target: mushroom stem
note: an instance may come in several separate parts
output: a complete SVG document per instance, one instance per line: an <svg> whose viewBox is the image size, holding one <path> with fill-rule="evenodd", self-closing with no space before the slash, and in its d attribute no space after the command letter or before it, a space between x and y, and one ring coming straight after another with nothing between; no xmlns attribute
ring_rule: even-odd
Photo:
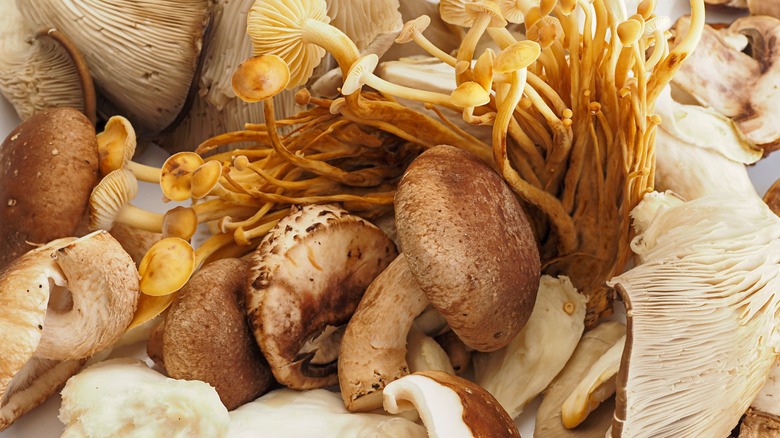
<svg viewBox="0 0 780 438"><path fill-rule="evenodd" d="M96 110L96 95L93 80L87 63L82 53L69 37L62 32L54 28L43 28L36 33L37 38L44 37L48 37L59 44L66 52L71 59L79 77L83 95L84 103L84 113L94 127L97 121Z"/></svg>
<svg viewBox="0 0 780 438"><path fill-rule="evenodd" d="M349 37L336 27L318 20L307 18L302 28L302 35L304 42L318 45L331 53L339 65L344 76L348 74L349 69L360 56L360 52L355 44Z"/></svg>

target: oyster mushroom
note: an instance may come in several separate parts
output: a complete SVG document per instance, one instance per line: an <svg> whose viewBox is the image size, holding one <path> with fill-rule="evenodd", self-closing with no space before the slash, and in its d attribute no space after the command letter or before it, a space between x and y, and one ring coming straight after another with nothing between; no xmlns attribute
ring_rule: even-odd
<svg viewBox="0 0 780 438"><path fill-rule="evenodd" d="M244 295L248 263L238 259L224 259L210 263L195 273L174 300L163 322L161 349L163 366L170 377L177 379L202 381L214 386L223 403L230 411L255 398L267 390L273 379L248 326L244 306Z"/></svg>
<svg viewBox="0 0 780 438"><path fill-rule="evenodd" d="M656 193L648 195L633 211L637 236L631 244L641 264L608 282L622 294L627 308L627 340L617 381L616 409L612 427L612 436L727 436L763 386L778 355L776 315L780 306L776 292L780 286L780 219L756 196L715 195L684 202Z"/></svg>
<svg viewBox="0 0 780 438"><path fill-rule="evenodd" d="M228 438L251 438L272 431L278 436L301 437L315 435L322 438L358 438L370 436L379 436L413 438L422 438L428 436L424 427L406 418L379 413L367 413L357 414L346 411L337 393L322 389L296 391L288 389L280 389L271 392L230 412L231 421Z"/></svg>
<svg viewBox="0 0 780 438"><path fill-rule="evenodd" d="M397 256L395 245L382 231L368 222L336 206L325 204L295 208L268 233L253 255L247 282L247 295L246 304L249 320L255 337L279 382L293 389L306 389L334 385L337 381L336 362L343 325L349 320L369 284Z"/></svg>
<svg viewBox="0 0 780 438"><path fill-rule="evenodd" d="M0 248L0 268L31 249L30 243L42 244L58 238L74 235L81 221L88 204L90 193L97 180L98 160L98 150L94 129L85 116L73 108L52 108L38 113L16 127L8 136L0 147Z"/></svg>
<svg viewBox="0 0 780 438"><path fill-rule="evenodd" d="M409 375L388 384L384 391L383 402L384 409L388 412L395 414L412 409L417 409L430 437L453 437L457 436L490 437L521 437L512 419L490 393L486 391L478 385L465 379L437 371L425 371Z"/></svg>
<svg viewBox="0 0 780 438"><path fill-rule="evenodd" d="M134 311L138 294L137 274L132 260L106 232L98 232L79 239L71 238L60 239L26 253L0 272L0 334L3 340L3 360L0 364L0 430L8 426L17 418L44 401L84 364L84 359L116 342L125 331Z"/></svg>
<svg viewBox="0 0 780 438"><path fill-rule="evenodd" d="M371 284L346 329L339 358L339 380L345 405L351 411L366 411L379 407L382 388L410 372L405 358L407 337L414 319L425 310L429 302L439 311L452 329L469 347L489 352L507 344L526 323L538 289L539 267L537 247L519 203L504 182L482 162L467 152L448 146L437 146L421 154L408 169L399 185L395 201L398 232L404 252Z"/></svg>
<svg viewBox="0 0 780 438"><path fill-rule="evenodd" d="M674 84L704 104L733 119L744 134L767 154L780 147L780 124L775 110L780 94L777 90L778 75L780 65L775 58L778 51L775 46L780 33L780 20L767 16L752 16L735 20L728 29L729 34L745 35L750 43L750 56L735 48L715 29L706 27L696 51L692 53L673 80ZM688 19L682 17L676 25L676 34L683 34L688 26Z"/></svg>
<svg viewBox="0 0 780 438"><path fill-rule="evenodd" d="M184 107L197 69L204 34L210 15L211 2L204 0L168 0L145 4L125 0L115 1L109 4L92 0L80 0L68 3L52 0L21 0L16 3L28 24L34 27L53 27L68 35L85 56L97 90L142 132L157 133L172 124ZM117 54L121 54L121 62L117 62Z"/></svg>

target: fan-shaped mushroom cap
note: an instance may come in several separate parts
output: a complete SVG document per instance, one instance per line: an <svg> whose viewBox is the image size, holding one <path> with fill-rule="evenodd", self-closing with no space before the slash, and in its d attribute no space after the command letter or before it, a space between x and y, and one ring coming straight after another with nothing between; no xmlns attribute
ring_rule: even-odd
<svg viewBox="0 0 780 438"><path fill-rule="evenodd" d="M211 2L207 0L166 0L142 5L135 1L123 0L108 3L95 0L78 0L66 3L56 0L25 0L16 2L27 22L36 27L54 27L67 34L84 54L97 87L103 95L138 127L153 133L161 131L174 121L184 106L197 68L204 32L209 19ZM117 54L121 54L121 62L117 62Z"/></svg>
<svg viewBox="0 0 780 438"><path fill-rule="evenodd" d="M497 174L471 154L450 146L438 146L421 154L409 167L399 184L395 201L398 232L410 269L433 305L443 314L452 328L467 345L480 351L491 351L506 345L521 330L531 313L539 285L540 269L538 249L524 212L511 190Z"/></svg>
<svg viewBox="0 0 780 438"><path fill-rule="evenodd" d="M333 385L338 381L335 362L341 332L332 333L349 320L369 284L397 255L393 242L372 224L333 205L313 205L294 209L269 232L253 255L248 281L247 300L248 317L256 338L278 381L294 389L303 389Z"/></svg>
<svg viewBox="0 0 780 438"><path fill-rule="evenodd" d="M515 23L524 23L525 15L531 9L539 6L540 0L499 0L498 3L504 17L508 22Z"/></svg>
<svg viewBox="0 0 780 438"><path fill-rule="evenodd" d="M386 411L396 414L409 409L417 409L424 424L428 430L429 437L440 438L460 436L487 437L521 437L512 419L490 393L474 383L462 378L437 371L425 371L409 375L388 384L384 391L384 407Z"/></svg>
<svg viewBox="0 0 780 438"><path fill-rule="evenodd" d="M85 106L79 76L72 60L60 46L49 38L34 38L35 32L23 18L14 0L3 0L1 3L3 12L0 18L0 93L13 105L20 118L24 120L36 113L50 107L72 107L80 110Z"/></svg>
<svg viewBox="0 0 780 438"><path fill-rule="evenodd" d="M0 147L0 249L0 269L32 248L28 242L42 244L58 238L74 235L88 205L90 193L97 180L98 160L97 144L94 129L85 116L73 108L55 108L40 112L19 125L11 132Z"/></svg>
<svg viewBox="0 0 780 438"><path fill-rule="evenodd" d="M476 19L480 14L487 13L492 17L488 27L505 27L507 23L502 14L499 6L489 1L483 0L442 0L439 7L440 15L445 22L459 26L467 27L471 27Z"/></svg>
<svg viewBox="0 0 780 438"><path fill-rule="evenodd" d="M643 200L632 214L653 217L649 224L639 227L631 248L640 256L641 264L608 282L619 290L627 306L627 339L617 383L617 403L611 436L728 436L764 383L778 356L776 315L780 308L780 299L776 292L780 286L780 219L757 197L733 196L708 196L672 206L655 207L664 197L656 195Z"/></svg>
<svg viewBox="0 0 780 438"><path fill-rule="evenodd" d="M178 379L202 381L214 386L228 410L232 410L256 397L267 390L273 379L247 323L244 302L248 262L237 259L222 259L206 265L194 274L174 300L165 318L162 340L162 357L164 366L169 376Z"/></svg>

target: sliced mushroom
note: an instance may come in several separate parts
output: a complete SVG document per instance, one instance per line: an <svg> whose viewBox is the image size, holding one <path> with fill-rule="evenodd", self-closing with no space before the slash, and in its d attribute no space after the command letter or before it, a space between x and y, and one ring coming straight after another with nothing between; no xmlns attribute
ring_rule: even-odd
<svg viewBox="0 0 780 438"><path fill-rule="evenodd" d="M345 409L338 394L322 389L295 391L288 389L279 389L271 392L250 403L246 404L230 413L231 421L228 436L232 438L251 438L273 431L273 435L295 437L315 436L323 438L355 438L375 436L414 438L422 438L427 436L425 428L406 418L377 413L352 414Z"/></svg>
<svg viewBox="0 0 780 438"><path fill-rule="evenodd" d="M614 403L610 401L602 403L595 411L591 412L587 419L572 430L565 428L562 419L562 406L564 402L578 385L594 363L618 341L625 335L626 330L625 325L617 322L604 322L583 335L574 352L564 368L547 387L544 391L542 402L537 410L534 432L534 438L561 438L566 437L603 438L610 427L614 410Z"/></svg>
<svg viewBox="0 0 780 438"><path fill-rule="evenodd" d="M312 205L293 209L289 215L282 219L264 239L252 257L248 280L246 304L249 318L255 337L279 382L295 390L328 386L337 383L336 366L341 328L349 320L368 286L397 255L393 242L380 230L372 224L333 205Z"/></svg>
<svg viewBox="0 0 780 438"><path fill-rule="evenodd" d="M776 320L780 299L775 292L780 286L780 219L756 196L708 196L686 202L664 202L664 196L656 195L644 199L634 210L634 215L653 219L634 223L638 233L631 246L642 264L609 281L622 295L627 307L627 340L617 381L617 402L611 436L728 436L763 385L778 356Z"/></svg>
<svg viewBox="0 0 780 438"><path fill-rule="evenodd" d="M222 259L206 265L194 274L174 300L165 318L162 336L162 362L169 376L176 379L199 380L214 386L223 403L230 411L255 398L267 390L273 379L271 373L260 352L246 320L244 301L248 263L238 259Z"/></svg>
<svg viewBox="0 0 780 438"><path fill-rule="evenodd" d="M395 414L412 409L417 409L430 437L521 437L512 419L491 394L476 384L465 379L436 371L426 371L409 375L388 384L384 391L384 409L388 412Z"/></svg>
<svg viewBox="0 0 780 438"><path fill-rule="evenodd" d="M0 269L32 248L31 244L43 244L55 239L74 235L84 215L91 191L97 180L98 158L95 130L83 114L72 108L56 108L43 111L29 118L14 129L0 147L0 248Z"/></svg>
<svg viewBox="0 0 780 438"><path fill-rule="evenodd" d="M115 1L109 4L93 0L80 0L67 3L49 0L17 1L21 13L32 27L54 27L65 33L84 54L98 90L143 132L157 133L172 124L184 107L198 64L203 35L209 20L211 3L206 0L168 0L145 4L125 0ZM117 62L117 54L121 54L121 62Z"/></svg>
<svg viewBox="0 0 780 438"><path fill-rule="evenodd" d="M525 327L508 345L496 351L488 353L475 353L473 357L475 381L494 396L513 418L520 414L525 406L545 389L566 364L576 347L584 330L584 325L586 298L575 289L567 277L554 278L543 274L540 284L535 307Z"/></svg>
<svg viewBox="0 0 780 438"><path fill-rule="evenodd" d="M735 20L727 32L745 35L750 42L750 56L732 47L726 39L714 29L707 25L697 48L686 61L673 79L674 84L704 104L733 119L744 134L767 154L780 147L780 126L775 109L780 95L777 84L780 79L780 65L775 58L779 52L775 46L780 34L780 20L766 16L752 16ZM684 35L689 24L689 18L683 17L676 24L677 35Z"/></svg>
<svg viewBox="0 0 780 438"><path fill-rule="evenodd" d="M203 382L171 379L151 369L140 360L123 358L105 361L89 367L70 379L62 390L62 402L58 416L65 426L63 436L125 436L131 431L136 435L159 436L207 436L212 437L225 436L229 427L230 418L227 409L222 405L214 388Z"/></svg>

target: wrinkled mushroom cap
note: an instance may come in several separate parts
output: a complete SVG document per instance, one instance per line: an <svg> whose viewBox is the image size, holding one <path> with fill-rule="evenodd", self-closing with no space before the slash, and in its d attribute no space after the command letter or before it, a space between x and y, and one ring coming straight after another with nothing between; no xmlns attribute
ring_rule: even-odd
<svg viewBox="0 0 780 438"><path fill-rule="evenodd" d="M87 207L90 193L97 180L98 160L97 144L94 129L86 117L73 108L56 108L40 112L15 128L8 136L0 147L0 249L0 268L32 248L27 242L42 244L58 238L74 235Z"/></svg>
<svg viewBox="0 0 780 438"><path fill-rule="evenodd" d="M470 347L483 351L495 350L505 345L521 330L531 313L539 285L540 269L538 249L524 212L511 190L497 174L471 154L450 146L437 146L421 154L409 167L399 184L395 201L398 234L412 272L431 302L444 316L452 328Z"/></svg>

